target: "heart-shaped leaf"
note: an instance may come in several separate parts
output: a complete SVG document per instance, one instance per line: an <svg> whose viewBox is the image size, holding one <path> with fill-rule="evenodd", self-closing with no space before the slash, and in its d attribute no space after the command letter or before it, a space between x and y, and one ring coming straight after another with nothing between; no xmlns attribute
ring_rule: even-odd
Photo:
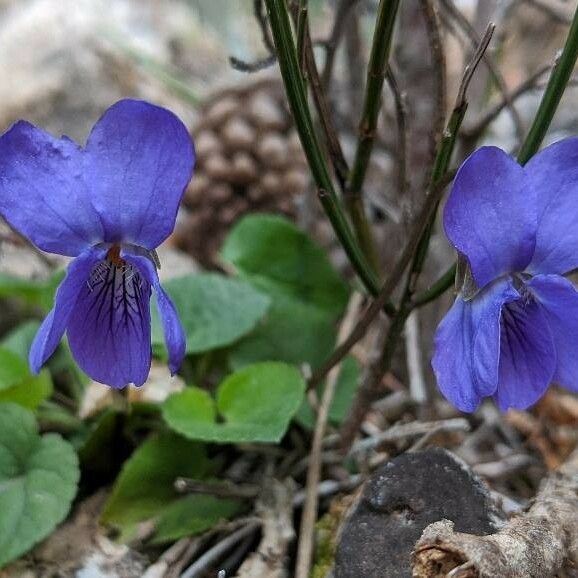
<svg viewBox="0 0 578 578"><path fill-rule="evenodd" d="M191 439L225 443L246 442L278 442L286 431L292 417L300 406L305 390L305 384L299 371L294 367L278 362L266 362L249 366L236 372L225 379L218 388L215 401L206 391L191 387L168 398L163 407L163 416L170 427Z"/></svg>
<svg viewBox="0 0 578 578"><path fill-rule="evenodd" d="M223 245L221 253L223 260L233 265L238 272L269 293L281 293L318 307L336 316L342 312L348 300L348 288L331 264L322 248L316 244L291 222L279 216L261 214L245 216L230 232Z"/></svg>
<svg viewBox="0 0 578 578"><path fill-rule="evenodd" d="M306 363L314 367L320 365L329 355L333 349L336 337L336 325L333 316L326 311L315 306L284 295L275 295L267 317L254 331L232 346L229 355L230 364L235 369L263 361L280 361L300 366Z"/></svg>
<svg viewBox="0 0 578 578"><path fill-rule="evenodd" d="M169 505L181 497L174 489L174 482L178 476L197 478L203 477L208 473L209 465L203 449L200 445L169 432L148 438L132 455L126 462L114 485L113 490L105 506L101 519L105 523L121 530L121 540L129 540L134 534L138 523L157 516Z"/></svg>
<svg viewBox="0 0 578 578"><path fill-rule="evenodd" d="M31 409L36 409L38 405L52 394L52 381L48 370L43 370L36 376L31 374L27 363L21 356L6 348L0 348L0 403L7 402L12 402Z"/></svg>
<svg viewBox="0 0 578 578"><path fill-rule="evenodd" d="M66 515L76 493L79 476L78 460L70 444L55 434L39 436L34 416L31 412L15 404L0 404L0 567L20 556L49 534Z"/></svg>
<svg viewBox="0 0 578 578"><path fill-rule="evenodd" d="M251 331L266 313L271 299L248 283L238 279L233 279L217 274L197 274L169 280L164 285L177 309L187 337L187 353L200 353L230 345ZM164 341L156 310L153 310L153 345L160 346Z"/></svg>

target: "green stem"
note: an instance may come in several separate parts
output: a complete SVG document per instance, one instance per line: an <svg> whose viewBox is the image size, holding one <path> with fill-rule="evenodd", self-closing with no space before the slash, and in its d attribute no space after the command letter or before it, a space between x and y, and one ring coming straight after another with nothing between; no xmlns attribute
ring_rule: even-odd
<svg viewBox="0 0 578 578"><path fill-rule="evenodd" d="M574 68L578 57L578 8L574 15L570 29L561 55L555 65L531 127L525 140L518 154L518 160L523 166L537 152L549 127Z"/></svg>
<svg viewBox="0 0 578 578"><path fill-rule="evenodd" d="M307 100L307 96L300 68L289 16L284 0L265 0L274 41L287 96L306 157L319 192L320 201L351 263L367 290L374 296L379 292L379 281L357 242L338 199L315 131ZM395 309L389 303L385 309L390 315Z"/></svg>
<svg viewBox="0 0 578 578"><path fill-rule="evenodd" d="M373 264L375 270L379 270L379 260L372 231L365 212L361 193L374 144L376 128L382 99L382 91L388 63L394 26L399 5L399 0L381 0L379 4L368 68L362 115L359 130L359 139L345 197L346 205L358 239L365 253Z"/></svg>
<svg viewBox="0 0 578 578"><path fill-rule="evenodd" d="M300 0L298 8L297 21L297 52L300 66L304 78L306 77L305 56L305 38L308 25L308 4L307 0Z"/></svg>

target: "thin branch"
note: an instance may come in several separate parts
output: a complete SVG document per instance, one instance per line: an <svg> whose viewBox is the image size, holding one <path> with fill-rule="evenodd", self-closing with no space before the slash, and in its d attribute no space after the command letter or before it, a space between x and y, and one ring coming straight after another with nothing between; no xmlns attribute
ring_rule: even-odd
<svg viewBox="0 0 578 578"><path fill-rule="evenodd" d="M261 491L261 487L255 484L236 484L229 481L217 481L209 482L181 477L176 480L174 485L177 492L185 494L202 494L225 498L252 499L256 498Z"/></svg>
<svg viewBox="0 0 578 578"><path fill-rule="evenodd" d="M309 28L307 24L304 33L304 53L305 65L314 101L327 146L331 162L338 182L342 191L346 190L345 189L349 168L336 131L331 118L331 114L329 106L316 64Z"/></svg>
<svg viewBox="0 0 578 578"><path fill-rule="evenodd" d="M345 216L331 179L314 127L294 43L290 20L284 0L265 0L286 92L299 136L313 176L317 186L319 199L353 267L363 283L371 294L376 294L379 290L379 284L373 268L360 248Z"/></svg>
<svg viewBox="0 0 578 578"><path fill-rule="evenodd" d="M381 357L369 367L359 388L348 417L341 428L342 449L343 453L350 447L359 427L371 405L376 399L380 390L379 385L389 368L407 318L412 309L411 300L428 251L434 221L440 199L437 200L416 242L415 252L412 256L409 275L407 277L402 299L397 311L390 325ZM457 96L455 105L439 145L431 176L430 187L435 187L448 169L458 132L464 117L467 106L466 92L475 70L490 42L494 27L490 25L470 63L466 67Z"/></svg>
<svg viewBox="0 0 578 578"><path fill-rule="evenodd" d="M340 0L336 10L332 30L327 41L325 42L326 54L326 58L322 76L322 83L325 90L329 90L332 77L336 53L343 36L344 30L347 23L350 10L360 1L358 0Z"/></svg>
<svg viewBox="0 0 578 578"><path fill-rule="evenodd" d="M253 0L253 7L254 15L257 21L261 31L263 43L267 50L271 55L275 55L275 45L271 35L263 2L263 0Z"/></svg>
<svg viewBox="0 0 578 578"><path fill-rule="evenodd" d="M441 141L441 136L444 129L446 116L446 63L441 34L438 14L432 0L420 0L423 15L430 48L433 69L435 70L434 79L434 90L435 96L434 117L432 134L433 136L433 147L430 154L429 163L433 160L435 152L435 143Z"/></svg>
<svg viewBox="0 0 578 578"><path fill-rule="evenodd" d="M386 81L393 96L395 108L397 127L397 146L396 151L397 179L397 190L398 200L404 197L408 187L408 177L407 170L408 148L407 113L406 95L401 91L394 72L390 65L386 72Z"/></svg>
<svg viewBox="0 0 578 578"><path fill-rule="evenodd" d="M372 231L366 217L362 196L362 191L369 163L371 157L382 98L382 90L389 58L394 26L399 5L399 0L380 0L368 67L364 101L362 115L359 127L359 134L355 156L345 196L345 204L351 218L357 238L365 253L377 271L379 266L379 258L373 237Z"/></svg>
<svg viewBox="0 0 578 578"><path fill-rule="evenodd" d="M313 557L314 533L317 516L318 496L318 487L321 475L321 453L329 414L335 391L340 369L340 364L333 367L327 378L317 417L311 450L311 457L307 471L306 496L300 527L295 574L295 578L308 578ZM345 337L349 332L358 314L362 299L360 294L354 293L350 300L349 305L338 334L338 343L343 341Z"/></svg>
<svg viewBox="0 0 578 578"><path fill-rule="evenodd" d="M498 67L490 55L483 51L483 59L493 80L502 96L510 113L514 124L519 142L523 141L524 131L523 124L519 114L513 103L505 81ZM477 47L481 44L482 40L474 28L463 14L455 5L452 0L440 0L441 4L449 15L462 30L470 42L473 47Z"/></svg>
<svg viewBox="0 0 578 578"><path fill-rule="evenodd" d="M219 542L200 557L186 571L181 574L180 578L195 578L201 575L215 562L221 558L227 551L260 528L261 522L254 521L247 524L231 534Z"/></svg>
<svg viewBox="0 0 578 578"><path fill-rule="evenodd" d="M466 138L476 140L507 106L514 103L518 99L525 94L530 91L537 88L540 80L552 67L552 65L546 65L540 69L528 78L509 94L509 103L503 96L494 106L489 109L478 119L473 122L468 126L464 126L461 132Z"/></svg>
<svg viewBox="0 0 578 578"><path fill-rule="evenodd" d="M390 274L374 300L369 305L359 321L345 341L336 348L328 360L320 367L315 370L308 383L309 388L316 385L323 379L335 364L340 362L356 343L363 338L367 330L373 322L399 283L416 249L422 234L437 206L445 189L456 173L452 170L433 188L426 194L425 201L410 228L410 232L407 243L393 267Z"/></svg>

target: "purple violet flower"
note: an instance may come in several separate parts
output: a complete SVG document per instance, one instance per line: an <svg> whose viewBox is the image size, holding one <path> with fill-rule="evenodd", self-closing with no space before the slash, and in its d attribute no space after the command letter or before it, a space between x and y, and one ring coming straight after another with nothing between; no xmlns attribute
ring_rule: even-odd
<svg viewBox="0 0 578 578"><path fill-rule="evenodd" d="M578 391L578 291L563 275L578 267L578 138L570 138L548 147L534 157L523 167L500 149L486 146L473 153L459 169L444 211L444 229L453 246L467 259L478 292L471 296L462 291L438 328L432 365L442 392L459 410L473 412L484 397L493 396L501 410L524 408L536 403L552 381Z"/></svg>
<svg viewBox="0 0 578 578"><path fill-rule="evenodd" d="M95 125L84 148L65 137L57 139L26 122L19 121L0 137L0 215L42 250L74 257L56 294L54 307L42 323L31 347L29 358L32 371L37 372L54 351L66 330L71 351L79 366L95 380L120 389L130 383L142 385L148 377L151 361L151 332L150 307L151 287L155 292L169 355L169 369L175 373L185 355L185 336L173 304L162 288L157 274L155 249L173 230L179 203L194 167L194 150L190 136L181 121L169 111L141 101L122 100L110 107Z"/></svg>

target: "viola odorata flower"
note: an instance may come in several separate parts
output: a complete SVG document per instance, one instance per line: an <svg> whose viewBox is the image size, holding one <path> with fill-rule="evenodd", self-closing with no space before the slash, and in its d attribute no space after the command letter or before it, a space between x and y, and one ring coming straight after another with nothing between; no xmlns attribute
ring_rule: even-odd
<svg viewBox="0 0 578 578"><path fill-rule="evenodd" d="M84 148L66 137L57 139L27 122L19 121L0 137L0 215L41 250L74 257L56 293L54 306L40 327L31 348L29 358L32 371L36 373L55 350L65 332L73 355L79 366L94 380L120 389L130 383L142 385L148 377L151 361L150 297L154 289L169 355L169 369L174 373L180 365L185 352L185 337L174 306L160 285L157 273L155 248L173 231L179 203L194 167L194 149L188 132L180 120L169 111L142 101L121 100L108 109L93 128Z"/></svg>
<svg viewBox="0 0 578 578"><path fill-rule="evenodd" d="M470 412L475 410L483 398L493 396L501 410L527 408L538 400L552 382L578 391L578 291L563 275L578 267L578 138L570 138L550 146L535 156L523 167L499 148L485 147L474 152L459 169L444 210L443 220L447 237L467 262L477 291L460 291L452 307L438 327L432 364L442 393L460 410Z"/></svg>

